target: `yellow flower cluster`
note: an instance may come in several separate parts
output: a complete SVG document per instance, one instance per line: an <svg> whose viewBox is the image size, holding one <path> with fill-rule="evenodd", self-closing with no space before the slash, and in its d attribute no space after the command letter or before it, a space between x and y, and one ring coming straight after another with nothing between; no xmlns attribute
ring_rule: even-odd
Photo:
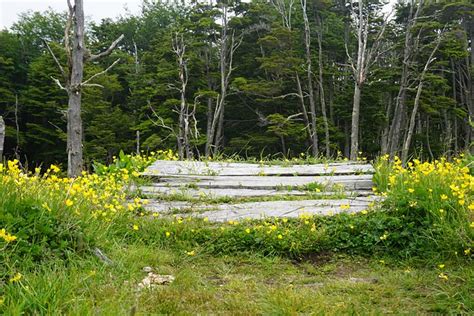
<svg viewBox="0 0 474 316"><path fill-rule="evenodd" d="M39 205L46 211L50 212L54 209L66 209L78 215L82 214L110 222L114 216L125 211L135 211L143 205L140 200L126 201L126 191L129 186L130 175L138 178L139 174L137 170L130 171L125 168L120 169L116 172L100 175L83 172L81 176L73 179L61 176L61 168L52 164L43 175L39 167L32 172L23 171L18 160L11 160L4 165L0 163L0 186L8 187L21 195L35 196L39 201L45 201ZM178 157L170 150L153 152L149 156L135 155L127 155L128 158L133 160L133 166L149 166L156 158L174 160ZM3 239L11 239L10 235L1 235Z"/></svg>
<svg viewBox="0 0 474 316"><path fill-rule="evenodd" d="M5 231L7 230L3 228L3 229L0 230L0 239L2 239L6 242L9 243L16 240L17 238L16 236L12 235Z"/></svg>
<svg viewBox="0 0 474 316"><path fill-rule="evenodd" d="M456 200L459 205L468 205L468 210L474 210L474 204L472 204L472 193L474 190L474 176L470 175L468 167L462 165L460 159L456 159L452 163L443 158L430 163L431 162L421 162L416 159L409 163L404 168L399 158L395 156L392 172L389 177L389 188L399 187L400 185L405 186L408 193L412 193L416 191L414 187L421 188L431 194L433 199L445 200ZM439 191L438 195L433 194L437 191Z"/></svg>

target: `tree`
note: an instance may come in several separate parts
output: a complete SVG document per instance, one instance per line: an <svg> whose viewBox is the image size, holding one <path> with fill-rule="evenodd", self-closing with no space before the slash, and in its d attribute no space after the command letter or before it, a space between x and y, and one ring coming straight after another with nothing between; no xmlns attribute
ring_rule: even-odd
<svg viewBox="0 0 474 316"><path fill-rule="evenodd" d="M354 79L354 87L351 132L351 141L350 160L356 160L359 152L359 130L360 110L361 90L366 81L370 69L377 60L379 56L384 33L387 25L387 20L386 18L370 45L369 41L369 24L370 14L368 6L364 13L364 4L363 0L359 0L358 7L358 12L355 11L352 0L350 2L352 15L356 24L357 32L357 56L355 60L349 55L350 65L353 71Z"/></svg>
<svg viewBox="0 0 474 316"><path fill-rule="evenodd" d="M64 87L57 78L55 81L59 87L67 92L69 98L67 116L67 144L68 166L68 177L76 177L81 174L83 167L83 127L81 115L81 108L82 88L89 86L96 86L98 85L90 82L98 76L103 74L113 67L120 60L117 60L113 63L105 70L95 74L83 82L84 66L84 60L93 61L105 56L109 55L122 39L123 35L113 42L109 48L102 52L96 55L91 54L85 47L84 36L84 15L83 0L74 0L74 6L68 1L69 12L65 30L64 45L68 61L68 71L65 70L49 46L46 41L44 41L60 70L65 82ZM71 26L73 35L72 48L70 45L70 34Z"/></svg>

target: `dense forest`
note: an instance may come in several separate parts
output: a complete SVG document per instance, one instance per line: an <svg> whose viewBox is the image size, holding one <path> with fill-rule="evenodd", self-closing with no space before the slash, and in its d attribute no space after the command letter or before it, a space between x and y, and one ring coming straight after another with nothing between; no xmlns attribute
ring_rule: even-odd
<svg viewBox="0 0 474 316"><path fill-rule="evenodd" d="M474 5L469 1L399 1L391 12L382 1L310 0L254 0L249 2L225 1L186 4L145 1L140 15L125 15L119 18L85 23L86 56L106 50L117 39L115 50L103 58L84 62L84 77L87 82L82 92L83 145L85 162L108 161L121 150L127 152L173 148L184 158L231 154L247 157L273 155L288 157L300 155L355 158L362 153L367 157L385 154L427 158L469 150L474 139ZM68 95L64 89L59 64L67 65L67 12L25 12L11 28L0 31L0 113L6 124L5 155L32 163L66 163L66 134Z"/></svg>

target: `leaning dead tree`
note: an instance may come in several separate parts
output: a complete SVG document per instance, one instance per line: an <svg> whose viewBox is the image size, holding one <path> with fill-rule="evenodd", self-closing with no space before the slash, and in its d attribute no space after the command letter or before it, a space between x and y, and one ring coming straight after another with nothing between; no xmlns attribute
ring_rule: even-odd
<svg viewBox="0 0 474 316"><path fill-rule="evenodd" d="M83 130L81 114L81 106L82 90L86 87L102 87L101 85L91 82L97 77L104 74L119 62L119 58L115 61L106 69L91 76L91 77L83 81L84 63L97 60L102 57L107 56L112 52L124 36L122 35L117 39L105 50L96 55L90 53L85 46L84 37L84 13L83 0L74 0L74 6L67 0L69 10L65 29L64 46L68 62L67 67L63 67L46 41L44 41L48 50L52 56L60 71L63 78L63 83L58 79L52 78L60 88L66 91L69 97L67 115L67 144L68 166L68 177L76 177L81 174L83 167L83 147L82 143L83 135ZM72 42L71 35L73 36Z"/></svg>
<svg viewBox="0 0 474 316"><path fill-rule="evenodd" d="M3 155L4 148L5 130L5 123L2 116L0 116L0 162L1 164Z"/></svg>
<svg viewBox="0 0 474 316"><path fill-rule="evenodd" d="M351 0L350 5L351 14L356 25L357 29L357 55L355 61L350 54L346 42L346 51L351 69L353 73L355 83L354 84L353 105L351 131L351 141L350 160L357 160L359 148L359 126L360 110L361 90L366 81L370 69L377 61L381 53L381 46L383 37L388 21L388 14L381 27L369 45L369 22L370 12L364 12L364 0L359 0L358 5L358 13L354 8L354 2Z"/></svg>

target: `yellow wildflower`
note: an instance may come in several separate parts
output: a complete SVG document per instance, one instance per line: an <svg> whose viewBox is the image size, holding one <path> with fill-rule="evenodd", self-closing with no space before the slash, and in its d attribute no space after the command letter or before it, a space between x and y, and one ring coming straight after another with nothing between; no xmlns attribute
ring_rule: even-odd
<svg viewBox="0 0 474 316"><path fill-rule="evenodd" d="M438 276L439 278L447 281L448 280L448 276L444 273L440 273Z"/></svg>
<svg viewBox="0 0 474 316"><path fill-rule="evenodd" d="M22 274L20 273L16 273L15 276L14 276L8 280L10 281L8 282L12 283L20 281L22 277Z"/></svg>

